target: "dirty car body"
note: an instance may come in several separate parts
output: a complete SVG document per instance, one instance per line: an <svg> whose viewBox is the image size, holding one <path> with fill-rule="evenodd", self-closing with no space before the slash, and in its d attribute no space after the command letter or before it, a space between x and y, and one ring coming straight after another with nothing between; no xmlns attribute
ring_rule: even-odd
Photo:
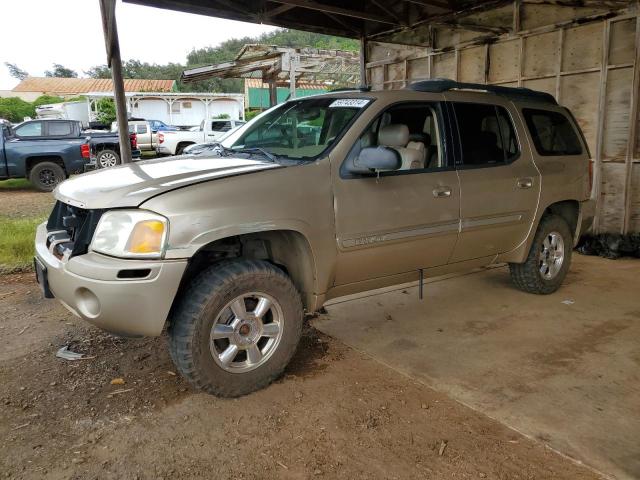
<svg viewBox="0 0 640 480"><path fill-rule="evenodd" d="M297 324L295 302L308 312L316 311L331 298L501 262L509 262L515 286L534 293L552 293L565 276L572 247L593 218L589 150L570 112L550 99L519 89L494 92L427 83L405 91L348 91L293 100L268 111L226 137L218 150L161 161L151 160L84 175L63 183L55 190L57 204L48 222L37 228L36 266L46 294L56 297L78 316L108 331L124 335L159 335L168 323L176 342L174 360L202 366L200 373L185 368L180 371L198 387L216 394L235 396L263 386L280 373L291 354L278 352L298 343L288 329ZM210 346L210 356L186 351L187 339ZM212 298L197 308L188 299L207 294L210 287ZM272 291L263 276L292 284ZM202 322L210 336L202 341L192 323ZM299 300L278 299L292 291ZM234 288L240 297L224 297Z"/></svg>

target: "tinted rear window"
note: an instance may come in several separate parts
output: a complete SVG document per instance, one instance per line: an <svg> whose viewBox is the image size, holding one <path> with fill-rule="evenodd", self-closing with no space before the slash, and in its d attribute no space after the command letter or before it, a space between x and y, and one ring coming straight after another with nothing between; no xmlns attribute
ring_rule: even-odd
<svg viewBox="0 0 640 480"><path fill-rule="evenodd" d="M506 164L516 159L519 154L519 148L514 128L509 115L503 107L487 104L463 103L454 103L454 107L459 131L464 165L471 166Z"/></svg>
<svg viewBox="0 0 640 480"><path fill-rule="evenodd" d="M538 154L544 156L579 155L583 152L579 137L572 124L566 116L559 112L534 109L524 109L523 114Z"/></svg>

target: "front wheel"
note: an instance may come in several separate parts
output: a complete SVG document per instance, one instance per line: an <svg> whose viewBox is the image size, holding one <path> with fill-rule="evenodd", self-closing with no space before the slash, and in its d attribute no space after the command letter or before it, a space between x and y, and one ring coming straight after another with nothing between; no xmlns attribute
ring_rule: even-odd
<svg viewBox="0 0 640 480"><path fill-rule="evenodd" d="M509 263L511 278L516 287L526 292L538 294L549 294L555 292L561 285L568 271L570 265L573 245L573 237L570 229L565 219L557 215L546 215L541 220L537 230L526 261L521 264Z"/></svg>
<svg viewBox="0 0 640 480"><path fill-rule="evenodd" d="M176 367L185 378L197 388L219 396L234 397L246 394L264 387L280 376L294 353L300 339L303 320L303 311L299 293L287 275L275 266L263 261L237 260L208 268L194 279L173 311L170 320L170 351Z"/></svg>

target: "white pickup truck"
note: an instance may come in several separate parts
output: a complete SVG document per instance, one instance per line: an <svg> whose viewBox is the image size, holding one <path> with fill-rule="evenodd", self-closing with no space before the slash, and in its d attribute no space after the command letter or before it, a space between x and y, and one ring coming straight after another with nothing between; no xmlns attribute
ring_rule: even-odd
<svg viewBox="0 0 640 480"><path fill-rule="evenodd" d="M160 154L171 155L181 155L187 146L198 143L210 143L216 141L231 130L245 124L246 121L226 119L212 119L201 121L199 129L187 131L168 131L158 132L156 152Z"/></svg>

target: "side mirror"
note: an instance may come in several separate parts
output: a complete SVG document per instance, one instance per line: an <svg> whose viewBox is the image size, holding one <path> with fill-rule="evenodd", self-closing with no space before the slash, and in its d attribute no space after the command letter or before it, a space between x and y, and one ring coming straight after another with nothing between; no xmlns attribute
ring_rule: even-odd
<svg viewBox="0 0 640 480"><path fill-rule="evenodd" d="M158 133L158 130L152 130L150 131L154 134Z"/></svg>
<svg viewBox="0 0 640 480"><path fill-rule="evenodd" d="M391 171L400 169L402 164L401 156L398 151L392 148L381 146L376 147L366 147L361 150L357 158L354 159L353 164L349 169L351 174L368 174L380 171Z"/></svg>

